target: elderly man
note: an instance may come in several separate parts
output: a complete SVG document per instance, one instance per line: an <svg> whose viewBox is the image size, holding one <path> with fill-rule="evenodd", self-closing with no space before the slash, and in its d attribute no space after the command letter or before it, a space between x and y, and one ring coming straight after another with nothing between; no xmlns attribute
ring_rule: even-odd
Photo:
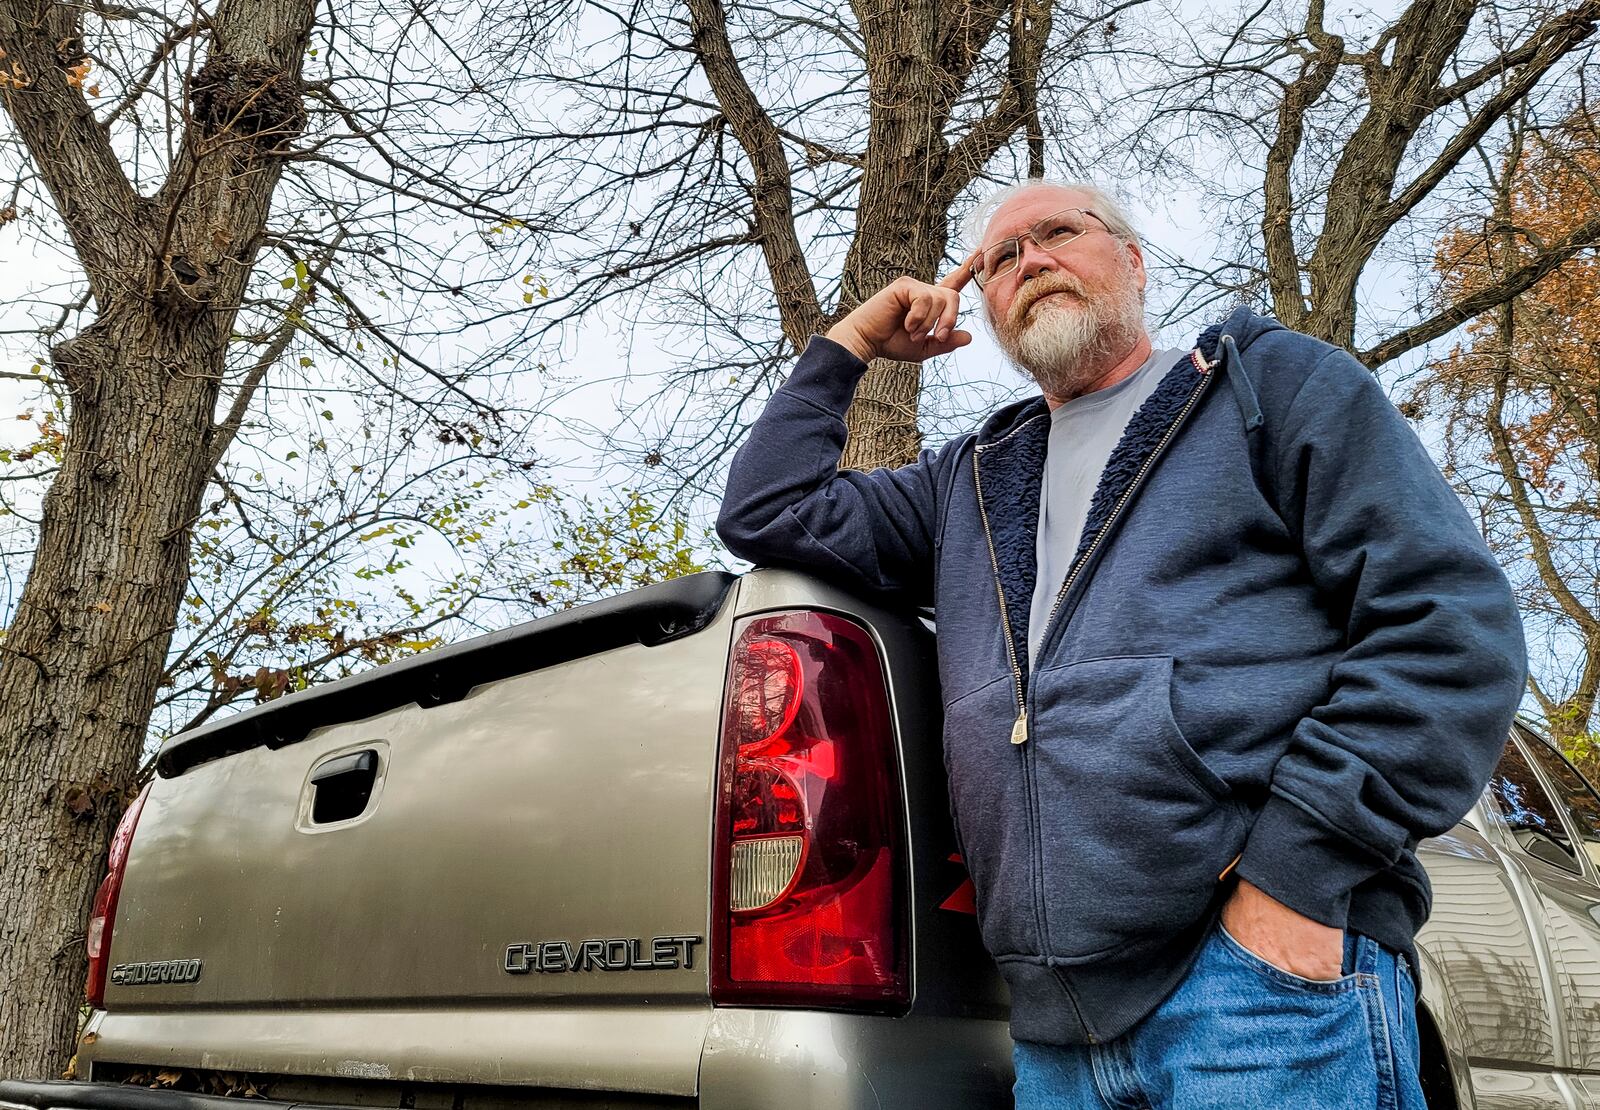
<svg viewBox="0 0 1600 1110"><path fill-rule="evenodd" d="M1370 374L1348 354L1241 307L1185 351L1153 349L1142 318L1146 274L1139 239L1110 198L1090 187L1032 182L1000 196L972 258L938 286L900 278L811 342L735 457L717 529L733 553L935 605L952 812L976 889L983 940L1010 986L1019 1107L1420 1107L1413 937L1429 912L1429 883L1413 849L1464 814L1490 775L1524 686L1525 658L1519 619L1505 579L1461 504ZM922 361L971 341L956 325L961 287L976 279L998 342L1043 394L996 410L979 428L897 470L837 471L853 389L872 358Z"/></svg>

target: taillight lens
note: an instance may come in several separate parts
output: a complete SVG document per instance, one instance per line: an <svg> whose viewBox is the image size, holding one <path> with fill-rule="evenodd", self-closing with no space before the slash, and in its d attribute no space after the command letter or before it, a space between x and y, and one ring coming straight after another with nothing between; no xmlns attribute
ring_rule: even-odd
<svg viewBox="0 0 1600 1110"><path fill-rule="evenodd" d="M754 617L739 624L731 654L721 751L714 883L713 999L719 1003L903 1011L909 1004L906 882L898 770L886 685L876 646L863 627L833 614L799 611Z"/></svg>
<svg viewBox="0 0 1600 1110"><path fill-rule="evenodd" d="M129 849L139 817L150 789L148 784L124 813L114 833L108 856L107 873L98 887L87 931L88 969L86 992L88 1003L94 1007L102 1007L108 969L113 925Z"/></svg>

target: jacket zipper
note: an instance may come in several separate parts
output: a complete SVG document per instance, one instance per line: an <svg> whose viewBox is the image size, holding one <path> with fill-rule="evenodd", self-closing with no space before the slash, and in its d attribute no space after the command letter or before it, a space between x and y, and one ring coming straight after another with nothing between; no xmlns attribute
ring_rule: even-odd
<svg viewBox="0 0 1600 1110"><path fill-rule="evenodd" d="M1008 656L1014 679L1019 712L1012 729L1011 744L1023 744L1027 738L1026 701L1023 677L1017 656L995 548L982 492L979 460L982 450L988 445L980 445L974 449L973 460L974 482L980 513L980 520L986 536L996 588L1002 625Z"/></svg>
<svg viewBox="0 0 1600 1110"><path fill-rule="evenodd" d="M986 444L975 447L973 458L974 485L994 576L1007 652L1015 684L1018 714L1009 739L1021 758L1024 781L1025 805L1034 857L1030 876L1037 934L1043 947L1046 935L1039 877L1042 870L1041 843L1029 750L1025 747L1028 736L1027 688L1017 657L992 533L982 492L979 458ZM1210 378L1210 368L1196 350L1191 356L1201 377L1172 424L1130 483L1084 553L1070 569L1046 619L1045 635L1040 642L1040 652L1045 649L1054 618L1075 580L1099 548L1134 493L1193 410ZM1090 1045L1098 1042L1085 1019L1074 992L1058 968L1053 969Z"/></svg>
<svg viewBox="0 0 1600 1110"><path fill-rule="evenodd" d="M1070 568L1047 616L1044 632L1040 640L1040 651L1045 649L1056 613L1081 572L1093 557L1126 505L1182 426L1197 403L1211 377L1210 369L1195 351L1190 356L1199 371L1199 380L1177 416L1123 493L1083 554ZM982 492L979 457L988 444L975 447L973 458L974 481L982 524L988 545L1009 661L1014 679L1018 712L1009 737L1013 745L1024 745L1028 739L1028 721L1026 687L1018 660L989 520Z"/></svg>
<svg viewBox="0 0 1600 1110"><path fill-rule="evenodd" d="M1012 669L1019 712L1012 729L1011 744L1019 757L1024 781L1024 797L1029 839L1034 855L1030 868L1029 883L1039 947L1042 951L1046 946L1045 918L1039 879L1042 868L1039 851L1042 840L1036 808L1036 794L1032 777L1028 750L1022 747L1027 737L1027 713L1024 682L1015 647L995 549L983 496L978 462L983 446L974 448L973 461L974 481L982 525L987 539L1008 656ZM1075 995L1056 973L1080 1026L1094 1042Z"/></svg>

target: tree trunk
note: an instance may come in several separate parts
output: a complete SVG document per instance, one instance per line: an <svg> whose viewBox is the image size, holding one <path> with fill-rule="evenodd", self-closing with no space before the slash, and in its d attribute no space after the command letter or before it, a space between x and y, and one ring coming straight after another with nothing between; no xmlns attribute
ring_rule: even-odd
<svg viewBox="0 0 1600 1110"><path fill-rule="evenodd" d="M55 1076L66 1061L83 995L84 930L110 833L132 785L174 622L188 576L188 523L196 516L208 476L203 464L219 359L178 344L164 344L145 318L103 319L68 346L81 362L73 374L116 387L76 391L65 461L48 494L37 553L0 661L0 778L9 788L0 794L0 970L7 987L0 1001L0 1071L9 1076ZM188 366L213 373L175 374L171 368ZM64 368L67 351L57 349L57 368Z"/></svg>
<svg viewBox="0 0 1600 1110"><path fill-rule="evenodd" d="M1037 174L1043 171L1043 139L1039 133L1035 84L1042 52L1052 25L1051 4L1025 0L1009 3L969 3L956 19L934 4L884 0L858 0L853 6L864 35L872 107L855 235L848 253L836 319L902 274L933 282L948 245L949 206L999 147L1021 128L1029 127L1030 166ZM915 460L922 444L917 415L922 366L876 359L862 380L846 418L848 438L840 466L855 469L900 466ZM977 50L1009 13L1007 79L992 113L973 126L955 148L944 138L954 104L972 72Z"/></svg>
<svg viewBox="0 0 1600 1110"><path fill-rule="evenodd" d="M856 233L847 256L838 313L840 317L902 274L932 282L947 241L948 210L933 199L949 149L943 136L942 75L932 54L934 18L931 6L886 0L861 0L855 6L867 48L868 81L873 106L866 145L869 155L861 184ZM846 418L848 437L840 467L859 469L902 465L915 459L921 443L917 412L921 365L875 360L862 380Z"/></svg>
<svg viewBox="0 0 1600 1110"><path fill-rule="evenodd" d="M755 171L753 228L761 242L786 337L795 349L902 274L931 282L947 246L949 206L1020 127L1029 126L1030 163L1043 169L1043 138L1039 129L1036 90L1038 68L1053 21L1050 0L970 0L937 6L930 0L855 0L852 7L865 48L871 107L854 235L846 259L840 299L831 315L820 309L795 228L792 189L780 135L744 78L727 35L727 20L720 0L689 0L695 51L731 128ZM847 416L848 440L840 465L848 470L901 465L915 460L922 442L916 417L921 365L877 360L863 378ZM956 102L964 94L985 46L1008 14L1008 73L990 112L972 124L953 147L944 135Z"/></svg>
<svg viewBox="0 0 1600 1110"><path fill-rule="evenodd" d="M0 925L0 1077L55 1078L70 1058L85 975L84 930L114 825L133 783L178 609L189 577L190 532L211 474L213 423L227 346L287 149L304 121L299 76L315 0L223 0L214 16L208 62L190 79L190 122L166 186L150 200L135 195L78 90L68 85L59 43L79 41L73 6L34 0L0 0L0 47L23 67L28 84L3 102L53 197L89 279L98 312L93 324L52 350L56 370L71 391L71 413L63 463L45 498L37 552L0 657Z"/></svg>

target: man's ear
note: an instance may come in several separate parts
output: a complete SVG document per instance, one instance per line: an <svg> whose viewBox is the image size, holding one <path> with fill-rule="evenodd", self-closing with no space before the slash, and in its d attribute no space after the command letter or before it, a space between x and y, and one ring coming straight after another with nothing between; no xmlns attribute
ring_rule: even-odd
<svg viewBox="0 0 1600 1110"><path fill-rule="evenodd" d="M1146 289L1147 279L1142 251L1138 243L1131 240L1124 240L1123 246L1128 257L1129 263L1135 273L1139 290L1142 296Z"/></svg>

